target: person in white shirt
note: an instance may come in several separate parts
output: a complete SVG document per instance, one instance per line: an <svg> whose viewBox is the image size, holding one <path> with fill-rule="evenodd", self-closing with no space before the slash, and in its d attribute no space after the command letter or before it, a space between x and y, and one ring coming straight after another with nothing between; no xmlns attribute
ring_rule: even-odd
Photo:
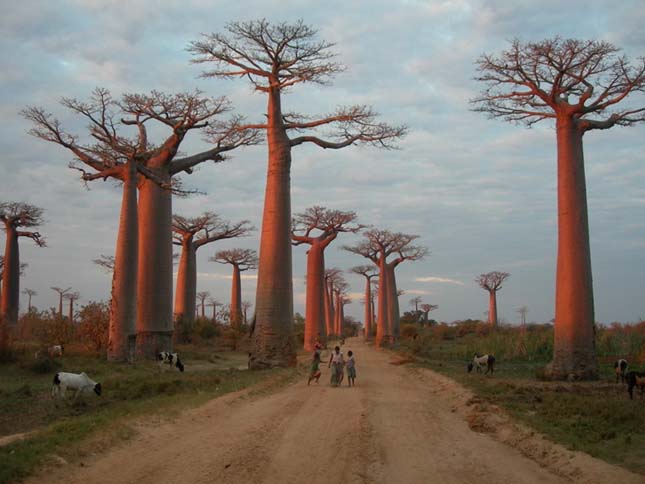
<svg viewBox="0 0 645 484"><path fill-rule="evenodd" d="M332 368L331 377L331 386L339 386L342 382L344 376L343 372L344 364L344 358L339 346L335 346L335 347L331 354L328 366L328 368Z"/></svg>

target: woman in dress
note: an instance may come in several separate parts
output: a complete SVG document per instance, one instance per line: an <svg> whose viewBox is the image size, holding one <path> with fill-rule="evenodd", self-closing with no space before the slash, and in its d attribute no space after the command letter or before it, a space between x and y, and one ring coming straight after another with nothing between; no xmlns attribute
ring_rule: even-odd
<svg viewBox="0 0 645 484"><path fill-rule="evenodd" d="M343 379L343 373L344 361L343 354L340 350L340 346L335 346L335 347L331 354L328 366L328 368L332 368L331 375L331 386L339 386Z"/></svg>

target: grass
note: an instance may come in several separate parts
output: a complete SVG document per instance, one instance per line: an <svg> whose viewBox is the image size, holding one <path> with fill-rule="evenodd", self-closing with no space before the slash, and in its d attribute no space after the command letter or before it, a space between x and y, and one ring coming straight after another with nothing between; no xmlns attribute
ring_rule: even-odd
<svg viewBox="0 0 645 484"><path fill-rule="evenodd" d="M194 348L179 348L187 368L185 373L167 371L160 373L156 364L150 361L133 364L109 364L101 359L80 355L64 356L49 369L48 364L26 360L0 366L0 436L36 430L33 435L0 448L0 483L12 482L30 475L39 467L53 459L78 460L92 451L131 437L135 433L130 424L130 418L152 414L173 415L182 409L196 406L218 396L243 389L268 378L274 378L277 383L290 381L297 372L293 369L253 372L238 369L246 359L245 354L220 353ZM56 371L85 372L97 381L102 382L103 394L100 398L90 393L73 403L70 392L66 401L51 400L50 394L53 375Z"/></svg>
<svg viewBox="0 0 645 484"><path fill-rule="evenodd" d="M620 465L634 472L645 474L645 402L636 397L633 401L628 399L626 386L615 383L615 376L611 357L601 360L600 380L596 382L540 382L535 375L548 363L547 359L529 360L519 358L508 360L498 358L495 375L491 377L467 373L465 354L472 347L474 336L431 344L417 360L421 366L437 371L461 383L487 402L500 406L515 418L570 449L582 451L613 464ZM404 342L398 350L409 352L410 348Z"/></svg>

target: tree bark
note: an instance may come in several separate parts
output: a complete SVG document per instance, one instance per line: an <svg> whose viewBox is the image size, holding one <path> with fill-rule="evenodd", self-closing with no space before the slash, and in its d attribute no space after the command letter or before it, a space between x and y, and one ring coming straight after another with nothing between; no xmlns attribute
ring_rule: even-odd
<svg viewBox="0 0 645 484"><path fill-rule="evenodd" d="M292 366L296 364L296 350L293 335L293 302L290 186L291 146L283 124L279 88L273 87L269 89L267 121L268 165L258 271L258 279L256 295L256 324L254 334L255 340L249 366L254 369L267 368L275 366Z"/></svg>
<svg viewBox="0 0 645 484"><path fill-rule="evenodd" d="M343 305L342 300L342 295L340 292L336 292L336 307L335 312L334 333L340 338L342 338L342 333L341 329L342 323L341 324L342 310Z"/></svg>
<svg viewBox="0 0 645 484"><path fill-rule="evenodd" d="M172 351L173 322L172 317L172 266L172 195L170 191L161 187L149 179L144 179L139 189L139 251L137 293L138 298L137 313L137 332L136 351L137 357L151 359L160 351ZM156 170L158 176L169 182L170 178L166 167Z"/></svg>
<svg viewBox="0 0 645 484"><path fill-rule="evenodd" d="M72 324L74 323L73 316L73 303L74 305L73 299L70 299L69 314L68 316L70 324Z"/></svg>
<svg viewBox="0 0 645 484"><path fill-rule="evenodd" d="M325 302L325 286L324 273L325 269L324 254L324 248L320 241L314 240L308 252L307 261L306 304L305 324L304 347L305 351L313 351L318 340L323 345L325 338L325 308L323 307Z"/></svg>
<svg viewBox="0 0 645 484"><path fill-rule="evenodd" d="M489 290L489 303L488 322L491 326L495 326L498 324L497 313L496 290Z"/></svg>
<svg viewBox="0 0 645 484"><path fill-rule="evenodd" d="M230 322L231 326L238 330L242 321L241 302L241 277L239 265L233 264L233 272L231 294L230 317Z"/></svg>
<svg viewBox="0 0 645 484"><path fill-rule="evenodd" d="M387 272L387 266L384 255L379 259L379 282L378 305L378 315L376 333L376 345L380 347L389 344L392 340L391 329L389 323L389 319L388 298L389 288Z"/></svg>
<svg viewBox="0 0 645 484"><path fill-rule="evenodd" d="M6 241L4 259L4 268L2 284L2 289L0 309L0 316L4 318L4 323L10 327L16 326L18 321L20 271L20 264L18 234L16 228L8 224L5 226L6 234Z"/></svg>
<svg viewBox="0 0 645 484"><path fill-rule="evenodd" d="M186 324L190 327L195 322L196 308L196 248L191 237L183 241L182 248L178 270L177 283L175 299L174 317L176 324Z"/></svg>
<svg viewBox="0 0 645 484"><path fill-rule="evenodd" d="M325 288L325 296L327 299L326 304L326 311L325 315L326 321L327 335L331 336L335 335L334 327L335 317L334 311L333 290L333 286L331 281L328 281Z"/></svg>
<svg viewBox="0 0 645 484"><path fill-rule="evenodd" d="M556 123L558 159L558 251L557 260L554 358L548 369L553 379L569 378L598 379L598 368L595 351L593 283L592 278L583 148L582 138L584 134L574 119L567 116L558 116Z"/></svg>
<svg viewBox="0 0 645 484"><path fill-rule="evenodd" d="M63 295L61 292L59 295L59 302L58 315L59 319L62 319L63 315Z"/></svg>
<svg viewBox="0 0 645 484"><path fill-rule="evenodd" d="M135 324L137 301L136 293L137 287L138 233L137 187L135 162L129 162L125 168L118 236L116 241L115 262L113 273L107 353L107 361L126 361L130 358L129 337L135 334Z"/></svg>
<svg viewBox="0 0 645 484"><path fill-rule="evenodd" d="M398 290L396 285L395 270L397 264L391 263L387 264L388 272L388 281L390 300L388 300L389 320L391 334L394 340L398 340L400 336L400 314Z"/></svg>
<svg viewBox="0 0 645 484"><path fill-rule="evenodd" d="M365 340L371 340L372 323L371 288L370 277L365 277L366 281L365 294L365 302L364 325L364 334Z"/></svg>

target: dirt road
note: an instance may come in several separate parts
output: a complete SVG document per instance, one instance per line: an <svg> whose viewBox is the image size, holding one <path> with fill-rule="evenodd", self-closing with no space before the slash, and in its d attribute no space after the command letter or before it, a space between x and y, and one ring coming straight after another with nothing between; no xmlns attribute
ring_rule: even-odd
<svg viewBox="0 0 645 484"><path fill-rule="evenodd" d="M470 429L487 427L468 392L454 382L431 371L390 364L393 355L368 348L356 340L343 349L354 349L357 361L357 387L330 388L326 365L320 384L307 387L306 381L299 381L270 394L250 395L244 392L223 397L185 414L172 423L142 426L138 437L84 463L83 467L73 464L35 477L31 482L100 483L308 483L441 483L484 483L643 482L643 478L583 455L569 452L526 435L521 444L514 441L521 432L496 413L494 422L507 433L476 432ZM536 448L539 462L531 458L531 448Z"/></svg>

